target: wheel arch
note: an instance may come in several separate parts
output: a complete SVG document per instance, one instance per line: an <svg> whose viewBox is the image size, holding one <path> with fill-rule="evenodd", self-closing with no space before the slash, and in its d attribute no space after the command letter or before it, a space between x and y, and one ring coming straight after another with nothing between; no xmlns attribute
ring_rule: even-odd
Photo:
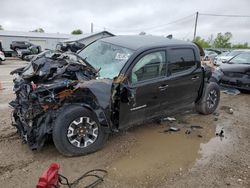
<svg viewBox="0 0 250 188"><path fill-rule="evenodd" d="M198 96L195 102L196 103L201 102L199 101L203 98L201 97L204 96L204 93L206 89L205 89L209 83L209 79L211 78L212 74L212 72L210 68L208 67L202 67L203 77L203 79L200 87L198 92Z"/></svg>
<svg viewBox="0 0 250 188"><path fill-rule="evenodd" d="M105 127L105 131L110 132L111 132L111 123L107 118L105 114L104 110L99 107L98 109L95 109L88 104L84 103L68 103L70 104L65 104L58 112L59 114L62 110L66 110L64 109L69 108L73 106L79 106L84 108L90 111L95 115L99 122L98 122L104 129Z"/></svg>

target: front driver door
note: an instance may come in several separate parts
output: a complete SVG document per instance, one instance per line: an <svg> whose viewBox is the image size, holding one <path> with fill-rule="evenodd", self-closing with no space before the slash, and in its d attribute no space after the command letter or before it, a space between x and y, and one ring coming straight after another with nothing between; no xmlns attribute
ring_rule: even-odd
<svg viewBox="0 0 250 188"><path fill-rule="evenodd" d="M159 50L154 50L148 51L137 57L129 71L130 72L129 81L130 83L128 87L126 88L131 95L130 102L122 102L122 99L120 105L119 124L119 128L123 128L129 126L133 124L137 124L142 122L146 119L152 118L158 114L160 110L160 92L164 90L164 80L166 77L166 52L164 49Z"/></svg>

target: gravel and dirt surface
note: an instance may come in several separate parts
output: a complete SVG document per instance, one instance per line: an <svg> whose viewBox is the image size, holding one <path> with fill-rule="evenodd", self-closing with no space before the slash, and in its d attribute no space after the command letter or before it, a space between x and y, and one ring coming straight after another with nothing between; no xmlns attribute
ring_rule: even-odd
<svg viewBox="0 0 250 188"><path fill-rule="evenodd" d="M236 96L221 94L221 102L216 114L205 116L190 112L183 115L175 115L176 121L173 122L165 121L160 124L154 123L150 123L129 129L128 131L112 134L107 143L101 151L85 156L69 158L59 154L52 143L47 145L40 151L31 151L26 144L22 143L11 124L11 110L8 106L8 102L15 98L12 89L12 76L8 75L11 70L25 65L25 62L14 60L6 60L0 67L0 80L2 88L0 92L0 187L8 188L17 187L24 188L35 187L39 177L44 170L53 162L57 162L61 165L60 172L71 180L75 179L85 172L92 169L97 168L105 169L109 172L104 181L104 182L97 186L101 188L126 187L124 188L137 187L250 187L250 94L240 94ZM166 132L169 126L180 127L180 132ZM214 135L220 132L223 130L223 137ZM234 110L230 113L230 108ZM82 187L82 184L77 187ZM191 129L192 126L196 127Z"/></svg>

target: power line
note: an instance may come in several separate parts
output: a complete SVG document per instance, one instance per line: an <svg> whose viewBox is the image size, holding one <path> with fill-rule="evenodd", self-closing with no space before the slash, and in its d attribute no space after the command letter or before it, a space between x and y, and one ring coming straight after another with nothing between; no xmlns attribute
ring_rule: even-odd
<svg viewBox="0 0 250 188"><path fill-rule="evenodd" d="M194 16L196 14L193 14L186 16L176 20L169 22L165 24L152 26L148 27L131 29L124 29L127 31L138 31L138 32L142 31L146 31L159 28L169 25L177 23L186 19ZM102 26L98 25L98 27L100 27L112 30L125 30L121 28L107 27Z"/></svg>
<svg viewBox="0 0 250 188"><path fill-rule="evenodd" d="M211 16L224 17L250 17L250 15L238 15L224 14L226 15L222 14L224 15L220 14L215 14L203 13L199 13L199 15L207 16Z"/></svg>
<svg viewBox="0 0 250 188"><path fill-rule="evenodd" d="M156 26L153 26L148 28L144 28L144 30L149 30L161 27L165 27L163 26L174 24L184 20L190 17L192 17L196 14L192 14L181 18L174 21L172 21L168 23Z"/></svg>
<svg viewBox="0 0 250 188"><path fill-rule="evenodd" d="M181 18L161 25L150 26L150 27L133 28L127 29L129 28L124 29L122 28L108 27L97 25L97 27L102 28L109 29L107 30L123 31L125 30L127 32L136 32L145 31L156 30L164 27L168 25L175 24L182 21L195 16L195 20L194 35L194 40L196 36L197 25L198 21L198 15L204 16L221 17L226 17L243 18L250 18L250 15L244 15L226 14L221 14L205 13L201 13L197 12L194 14L192 14Z"/></svg>

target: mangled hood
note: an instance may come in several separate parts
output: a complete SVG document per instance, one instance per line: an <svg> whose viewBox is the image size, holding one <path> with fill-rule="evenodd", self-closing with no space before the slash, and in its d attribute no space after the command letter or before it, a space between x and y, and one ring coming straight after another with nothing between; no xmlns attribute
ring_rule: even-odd
<svg viewBox="0 0 250 188"><path fill-rule="evenodd" d="M53 127L53 123L61 109L70 105L80 105L92 110L96 115L101 125L108 126L110 121L111 113L110 109L112 104L111 100L114 83L112 79L99 79L97 71L83 59L76 54L72 53L67 53L48 51L48 52L41 54L34 59L25 67L14 70L10 73L17 75L14 79L14 90L17 98L9 103L13 108L13 114L14 120L13 124L17 129L24 141L28 143L32 149L38 149L42 147L48 135L52 133Z"/></svg>
<svg viewBox="0 0 250 188"><path fill-rule="evenodd" d="M47 51L40 54L35 58L25 67L17 69L11 72L11 74L18 74L23 79L27 80L31 80L34 82L42 82L51 80L62 77L71 79L72 80L87 80L94 79L98 76L98 72L89 64L79 56L77 54L68 52L64 53L57 51Z"/></svg>

